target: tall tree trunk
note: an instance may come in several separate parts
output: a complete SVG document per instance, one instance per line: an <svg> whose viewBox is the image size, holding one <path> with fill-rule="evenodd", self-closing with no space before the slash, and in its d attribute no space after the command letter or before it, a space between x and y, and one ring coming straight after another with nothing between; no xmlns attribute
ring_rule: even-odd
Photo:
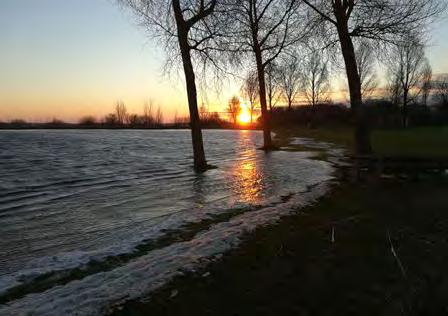
<svg viewBox="0 0 448 316"><path fill-rule="evenodd" d="M206 161L204 149L200 118L198 108L197 97L197 93L194 70L191 59L190 48L188 44L188 31L182 22L177 21L177 27L181 54L185 76L189 108L192 142L193 147L194 165L195 171L200 172L207 170L208 166Z"/></svg>
<svg viewBox="0 0 448 316"><path fill-rule="evenodd" d="M403 128L406 128L408 124L407 123L408 101L408 97L409 91L406 87L404 90L403 88L403 98L402 115L402 124Z"/></svg>
<svg viewBox="0 0 448 316"><path fill-rule="evenodd" d="M353 43L348 30L348 25L345 17L341 17L340 14L336 14L338 21L338 26L337 28L344 60L349 87L350 94L351 108L355 116L355 153L359 155L369 154L372 152L370 140L370 132L367 115L362 103L361 82L358 70Z"/></svg>
<svg viewBox="0 0 448 316"><path fill-rule="evenodd" d="M260 103L262 118L263 138L264 142L263 149L268 150L273 148L271 135L270 118L269 112L267 108L266 90L265 75L265 71L262 60L262 55L261 50L257 42L256 38L254 38L255 46L255 52L257 71L259 87L259 91Z"/></svg>

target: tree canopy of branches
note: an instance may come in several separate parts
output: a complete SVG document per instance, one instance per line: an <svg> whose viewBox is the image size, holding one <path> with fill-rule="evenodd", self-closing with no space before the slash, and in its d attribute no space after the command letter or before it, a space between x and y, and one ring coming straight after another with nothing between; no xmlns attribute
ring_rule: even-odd
<svg viewBox="0 0 448 316"><path fill-rule="evenodd" d="M420 86L423 105L426 106L428 105L428 99L429 99L432 87L432 68L428 61L427 63L426 61L424 68L422 70L422 75L421 88Z"/></svg>
<svg viewBox="0 0 448 316"><path fill-rule="evenodd" d="M300 92L302 75L301 69L301 65L297 57L293 56L288 56L283 58L279 66L278 73L278 78L281 91L283 96L287 102L289 111L290 109L291 111L293 103Z"/></svg>
<svg viewBox="0 0 448 316"><path fill-rule="evenodd" d="M448 107L448 75L443 75L434 82L435 94L436 99L437 99L442 106L447 107Z"/></svg>
<svg viewBox="0 0 448 316"><path fill-rule="evenodd" d="M257 71L264 143L263 148L267 150L274 148L271 137L270 118L267 105L266 90L266 68L273 62L290 46L297 42L305 33L299 23L303 21L298 17L298 8L300 1L296 0L229 0L227 12L232 16L233 20L232 27L229 31L230 36L230 42L226 44L227 50L231 52L233 56L239 57L244 56L251 55Z"/></svg>
<svg viewBox="0 0 448 316"><path fill-rule="evenodd" d="M279 70L277 65L275 62L271 62L266 68L265 72L266 74L266 92L268 107L271 114L273 109L276 106L278 101L281 96L281 89L278 76L279 74Z"/></svg>
<svg viewBox="0 0 448 316"><path fill-rule="evenodd" d="M330 87L328 67L328 62L325 57L321 51L317 49L313 49L309 55L305 58L303 70L303 80L302 87L304 94L310 105L314 106L320 102L327 101L328 94Z"/></svg>
<svg viewBox="0 0 448 316"><path fill-rule="evenodd" d="M123 101L117 101L115 107L115 112L118 124L121 125L125 125L127 122L128 116L127 109Z"/></svg>
<svg viewBox="0 0 448 316"><path fill-rule="evenodd" d="M253 116L258 98L259 93L258 88L258 80L257 73L252 71L250 71L247 75L245 79L241 88L241 92L242 92L244 98L245 98L249 101L250 113L250 122L252 125L253 121Z"/></svg>
<svg viewBox="0 0 448 316"><path fill-rule="evenodd" d="M362 97L365 98L369 97L375 90L379 84L375 72L375 55L372 53L373 49L368 42L363 40L359 42L356 46L355 51L358 70L359 75L361 83L361 89Z"/></svg>
<svg viewBox="0 0 448 316"><path fill-rule="evenodd" d="M211 61L211 52L209 43L219 36L216 25L221 21L215 14L219 0L117 0L130 8L137 16L141 24L146 27L164 42L169 58L175 59L180 55L184 71L189 107L195 170L200 172L208 169L204 151L202 133L198 108L196 78L193 61L196 60L204 64Z"/></svg>
<svg viewBox="0 0 448 316"><path fill-rule="evenodd" d="M407 125L408 102L413 101L421 92L421 85L424 80L429 64L425 56L424 47L415 37L408 37L397 45L392 51L389 62L389 75L393 83L400 85L394 88L394 91L400 91L402 100L402 123L405 128Z"/></svg>
<svg viewBox="0 0 448 316"><path fill-rule="evenodd" d="M309 7L314 12L335 31L335 40L339 41L342 55L345 65L350 94L351 106L356 115L355 150L357 154L369 154L371 150L369 130L365 113L362 109L362 91L361 80L358 69L355 50L352 38L364 38L383 43L392 43L407 34L424 30L428 22L432 21L446 6L443 0L320 0L303 0Z"/></svg>

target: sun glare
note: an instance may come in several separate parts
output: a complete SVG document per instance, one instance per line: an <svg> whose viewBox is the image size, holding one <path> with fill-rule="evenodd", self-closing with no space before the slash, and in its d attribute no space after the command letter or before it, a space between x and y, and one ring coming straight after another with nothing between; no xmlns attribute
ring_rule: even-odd
<svg viewBox="0 0 448 316"><path fill-rule="evenodd" d="M246 104L241 104L241 110L239 115L238 116L238 122L243 125L246 124L250 123L251 119L250 114L250 112Z"/></svg>

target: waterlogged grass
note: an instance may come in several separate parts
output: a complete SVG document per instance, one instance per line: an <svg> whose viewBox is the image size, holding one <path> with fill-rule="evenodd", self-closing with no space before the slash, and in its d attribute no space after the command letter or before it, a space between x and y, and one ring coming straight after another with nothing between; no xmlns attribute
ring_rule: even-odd
<svg viewBox="0 0 448 316"><path fill-rule="evenodd" d="M382 156L411 157L424 158L448 158L448 126L443 126L439 127L428 127L401 129L385 130L374 130L371 135L372 146L375 154ZM353 129L345 127L330 127L312 129L303 127L288 129L280 129L276 131L277 135L277 139L282 146L286 145L291 137L300 137L313 138L320 141L330 142L347 147L348 149L352 149L354 144Z"/></svg>

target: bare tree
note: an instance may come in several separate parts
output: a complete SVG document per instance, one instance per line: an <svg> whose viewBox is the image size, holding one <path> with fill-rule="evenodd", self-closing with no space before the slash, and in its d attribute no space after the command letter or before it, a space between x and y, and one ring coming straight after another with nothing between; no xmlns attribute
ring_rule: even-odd
<svg viewBox="0 0 448 316"><path fill-rule="evenodd" d="M428 99L429 99L432 87L432 68L428 61L424 67L422 71L421 93L423 106L427 106L428 104Z"/></svg>
<svg viewBox="0 0 448 316"><path fill-rule="evenodd" d="M85 126L92 126L97 124L97 121L95 117L90 115L88 115L83 117L79 120L79 124Z"/></svg>
<svg viewBox="0 0 448 316"><path fill-rule="evenodd" d="M229 101L227 110L232 121L235 126L237 124L238 116L239 115L241 111L241 107L239 98L237 96L233 96Z"/></svg>
<svg viewBox="0 0 448 316"><path fill-rule="evenodd" d="M356 115L355 150L357 154L367 154L371 152L371 146L366 114L362 107L362 91L361 80L358 69L355 50L352 38L365 38L382 43L391 43L406 34L419 30L424 30L427 23L432 21L446 6L443 0L320 0L303 0L323 21L335 31L335 40L339 41L342 55L344 60L350 95L351 106ZM327 33L328 38L332 37Z"/></svg>
<svg viewBox="0 0 448 316"><path fill-rule="evenodd" d="M253 115L255 111L256 103L257 103L259 90L258 89L258 80L257 73L253 71L250 71L245 79L241 88L241 92L242 92L244 98L245 98L249 101L250 113L250 122L252 125L253 121Z"/></svg>
<svg viewBox="0 0 448 316"><path fill-rule="evenodd" d="M153 104L154 104L153 100L148 101L150 102L145 102L143 106L143 123L146 128L151 127L154 122L153 109Z"/></svg>
<svg viewBox="0 0 448 316"><path fill-rule="evenodd" d="M271 62L270 64L266 66L265 72L266 76L266 85L267 101L270 114L276 105L281 95L281 91L278 78L278 67L275 62Z"/></svg>
<svg viewBox="0 0 448 316"><path fill-rule="evenodd" d="M373 49L368 41L362 40L357 44L355 52L358 70L359 75L361 83L361 89L362 97L365 98L369 97L377 88L379 84L375 72L375 55L372 53Z"/></svg>
<svg viewBox="0 0 448 316"><path fill-rule="evenodd" d="M232 17L234 21L233 26L230 30L233 36L230 44L226 44L228 50L241 56L252 55L253 60L257 71L264 143L263 149L268 150L274 148L271 136L270 116L268 111L266 87L266 68L279 57L286 48L291 46L306 34L298 24L303 21L297 17L298 13L299 0L229 0L229 7L227 11Z"/></svg>
<svg viewBox="0 0 448 316"><path fill-rule="evenodd" d="M302 75L301 70L301 66L299 61L297 57L293 56L285 56L282 60L279 67L278 76L280 88L283 96L286 100L288 105L288 109L291 110L293 103L300 91Z"/></svg>
<svg viewBox="0 0 448 316"><path fill-rule="evenodd" d="M127 122L128 115L126 106L125 105L123 101L117 101L115 107L115 112L117 119L118 124L121 125L125 125Z"/></svg>
<svg viewBox="0 0 448 316"><path fill-rule="evenodd" d="M408 106L409 102L414 100L421 92L421 84L424 80L425 74L429 65L424 52L424 46L414 37L407 37L400 42L392 51L389 62L389 76L393 79L395 83L399 83L402 94L402 121L403 127L407 127L408 115Z"/></svg>
<svg viewBox="0 0 448 316"><path fill-rule="evenodd" d="M398 106L402 97L402 88L399 77L394 76L387 76L388 80L387 85L387 94L390 101L393 105Z"/></svg>
<svg viewBox="0 0 448 316"><path fill-rule="evenodd" d="M195 70L193 64L195 57L203 63L210 60L210 48L208 45L215 37L219 35L215 24L220 20L214 16L218 0L167 0L163 1L149 0L118 0L133 10L141 20L141 23L157 33L165 42L168 54L173 54L173 51L180 52L185 78L188 100L194 159L194 166L195 170L200 172L205 171L208 167L205 156L201 126L198 108L196 79Z"/></svg>
<svg viewBox="0 0 448 316"><path fill-rule="evenodd" d="M442 106L447 107L448 105L448 75L443 75L437 79L434 83L435 92L435 96L438 101Z"/></svg>
<svg viewBox="0 0 448 316"><path fill-rule="evenodd" d="M305 58L303 70L303 80L302 87L304 94L310 105L314 106L320 102L327 101L328 95L330 88L329 76L328 67L328 61L323 54L319 49L312 49L311 53Z"/></svg>
<svg viewBox="0 0 448 316"><path fill-rule="evenodd" d="M160 127L163 123L163 113L160 106L158 106L157 109L155 117L155 124Z"/></svg>

